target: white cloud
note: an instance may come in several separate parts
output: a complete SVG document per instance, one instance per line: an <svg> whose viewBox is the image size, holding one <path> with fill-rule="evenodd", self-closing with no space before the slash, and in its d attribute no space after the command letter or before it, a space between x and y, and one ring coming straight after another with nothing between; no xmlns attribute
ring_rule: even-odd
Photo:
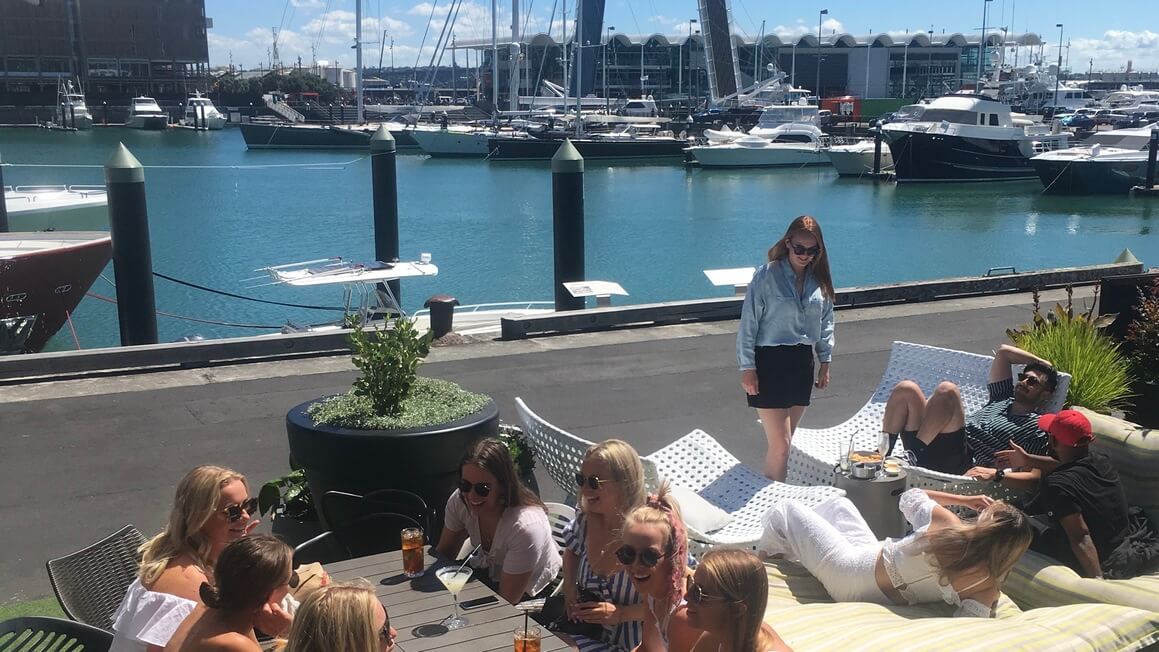
<svg viewBox="0 0 1159 652"><path fill-rule="evenodd" d="M775 34L782 39L791 38L799 38L806 35L816 36L817 32L816 26L805 25L799 18L796 24L789 26L781 24L777 25L770 30L770 33ZM822 35L827 38L835 34L842 34L846 31L842 23L834 18L828 18L822 22Z"/></svg>
<svg viewBox="0 0 1159 652"><path fill-rule="evenodd" d="M1133 70L1153 70L1159 66L1159 33L1146 30L1136 32L1124 30L1108 30L1099 38L1075 38L1069 40L1071 46L1069 57L1072 70L1082 70L1091 66L1092 59L1094 71L1124 71L1129 61Z"/></svg>
<svg viewBox="0 0 1159 652"><path fill-rule="evenodd" d="M324 2L321 0L290 0L291 5L297 8L302 8L319 9L324 6Z"/></svg>

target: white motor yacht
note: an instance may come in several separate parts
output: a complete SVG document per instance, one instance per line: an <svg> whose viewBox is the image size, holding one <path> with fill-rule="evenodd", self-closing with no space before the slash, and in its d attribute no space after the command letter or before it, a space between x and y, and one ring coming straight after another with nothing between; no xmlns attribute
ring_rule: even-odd
<svg viewBox="0 0 1159 652"><path fill-rule="evenodd" d="M58 94L57 111L57 124L79 130L87 130L93 127L93 118L87 106L84 94L75 91L72 81L67 81Z"/></svg>
<svg viewBox="0 0 1159 652"><path fill-rule="evenodd" d="M133 98L131 102L128 119L125 124L131 128L147 130L165 130L168 126L169 116L159 106L154 98L142 96Z"/></svg>
<svg viewBox="0 0 1159 652"><path fill-rule="evenodd" d="M14 187L4 186L4 198L7 209L10 231L17 232L50 231L94 231L108 228L107 195L105 187L97 185L27 185Z"/></svg>
<svg viewBox="0 0 1159 652"><path fill-rule="evenodd" d="M760 136L746 135L731 142L712 145L690 147L685 150L690 160L704 167L729 168L754 167L796 167L830 165L830 161L826 156L822 133L814 126L811 142L785 142L773 141Z"/></svg>
<svg viewBox="0 0 1159 652"><path fill-rule="evenodd" d="M1094 134L1083 142L1083 146L1049 152L1033 157L1030 161L1044 186L1044 192L1059 194L1127 194L1134 186L1145 185L1150 133L1157 124L1138 128L1113 130Z"/></svg>
<svg viewBox="0 0 1159 652"><path fill-rule="evenodd" d="M227 118L219 111L208 97L202 96L198 91L188 99L185 107L183 119L184 125L202 129L217 130L224 128Z"/></svg>
<svg viewBox="0 0 1159 652"><path fill-rule="evenodd" d="M863 139L851 144L832 145L825 150L826 155L840 176L859 176L874 172L875 144L874 139ZM890 171L893 166L893 160L888 144L882 141L880 152L879 171Z"/></svg>

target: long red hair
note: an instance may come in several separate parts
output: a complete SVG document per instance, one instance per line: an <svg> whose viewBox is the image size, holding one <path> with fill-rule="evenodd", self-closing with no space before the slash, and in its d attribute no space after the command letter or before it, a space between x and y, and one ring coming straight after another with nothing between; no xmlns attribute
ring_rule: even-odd
<svg viewBox="0 0 1159 652"><path fill-rule="evenodd" d="M816 219L808 215L800 215L790 224L784 236L771 247L768 253L768 260L772 262L786 258L789 252L788 247L788 240L795 234L806 233L814 237L821 252L808 264L807 269L813 273L822 291L830 301L835 300L835 293L830 271L827 248L825 244L821 228Z"/></svg>

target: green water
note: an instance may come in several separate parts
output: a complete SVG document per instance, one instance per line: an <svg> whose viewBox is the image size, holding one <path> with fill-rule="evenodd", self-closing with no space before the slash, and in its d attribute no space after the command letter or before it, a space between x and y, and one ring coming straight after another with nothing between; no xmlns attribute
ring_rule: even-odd
<svg viewBox="0 0 1159 652"><path fill-rule="evenodd" d="M1045 197L1038 182L898 186L838 178L831 169L771 170L688 170L676 164L606 166L589 163L585 183L588 278L617 281L631 294L616 303L635 303L729 295L732 288L713 288L701 270L759 264L792 217L806 212L817 217L824 228L836 285L845 286L979 274L993 267L1013 266L1020 270L1108 263L1127 247L1146 263L1159 262L1159 238L1151 232L1159 202L1125 197ZM7 184L102 183L101 165L122 140L145 166L154 269L202 285L267 299L340 306L339 288L253 287L256 267L333 256L369 261L373 256L369 161L356 152L249 152L236 129L206 133L176 130L161 133L111 128L75 133L0 129L0 155ZM432 294L449 293L464 303L552 299L550 170L546 164L491 163L400 154L398 162L401 258L411 260L428 251L441 269L438 277L403 282L403 306L413 310ZM234 323L277 326L287 321L326 321L334 314L257 304L201 292L157 279L157 308L167 313ZM115 306L87 297L74 316L80 342L85 348L117 344ZM163 316L158 319L162 342L197 334L207 337L250 335L268 331L191 322ZM91 292L112 297L116 289L98 279ZM66 328L49 348L74 347ZM88 165L96 167L23 167L19 164Z"/></svg>

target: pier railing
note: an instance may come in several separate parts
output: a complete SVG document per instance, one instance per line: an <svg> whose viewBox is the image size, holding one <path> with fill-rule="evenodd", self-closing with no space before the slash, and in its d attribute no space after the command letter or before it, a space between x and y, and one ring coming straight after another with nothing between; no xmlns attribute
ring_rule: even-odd
<svg viewBox="0 0 1159 652"><path fill-rule="evenodd" d="M300 123L305 122L305 116L282 101L275 100L269 96L264 96L266 107L283 118L293 123Z"/></svg>

